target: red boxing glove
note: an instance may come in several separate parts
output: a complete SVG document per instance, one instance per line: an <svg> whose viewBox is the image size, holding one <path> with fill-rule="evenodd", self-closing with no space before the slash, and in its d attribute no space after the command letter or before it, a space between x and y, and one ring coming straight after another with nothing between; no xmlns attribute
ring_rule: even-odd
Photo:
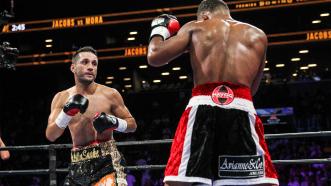
<svg viewBox="0 0 331 186"><path fill-rule="evenodd" d="M151 40L154 36L160 36L165 40L172 36L176 34L180 28L180 25L176 17L172 15L164 14L162 14L153 20L151 24L152 29L150 37Z"/></svg>

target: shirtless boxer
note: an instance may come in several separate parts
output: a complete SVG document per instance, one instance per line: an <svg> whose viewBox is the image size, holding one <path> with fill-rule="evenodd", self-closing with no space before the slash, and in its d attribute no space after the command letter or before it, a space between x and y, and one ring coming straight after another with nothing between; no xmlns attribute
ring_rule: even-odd
<svg viewBox="0 0 331 186"><path fill-rule="evenodd" d="M172 146L164 178L165 185L278 185L277 173L272 163L265 140L262 122L257 116L251 97L256 93L262 76L267 47L267 37L263 31L249 24L237 21L230 16L230 12L225 2L221 0L203 0L198 7L197 20L186 23L181 29L175 16L164 14L154 19L151 24L152 28L148 50L148 63L152 66L162 66L184 53L189 52L193 73L194 87L192 91L192 96L179 122Z"/></svg>
<svg viewBox="0 0 331 186"><path fill-rule="evenodd" d="M46 138L52 142L62 135L67 126L70 130L73 146L71 153L71 164L69 168L69 173L65 181L65 185L121 185L127 185L126 176L121 155L117 149L113 137L113 130L121 132L134 132L136 129L136 122L125 105L122 97L117 90L99 84L94 81L97 75L98 59L96 51L91 47L83 47L74 54L72 59L71 70L74 74L75 86L56 94L53 99L51 106L51 110L46 131Z"/></svg>

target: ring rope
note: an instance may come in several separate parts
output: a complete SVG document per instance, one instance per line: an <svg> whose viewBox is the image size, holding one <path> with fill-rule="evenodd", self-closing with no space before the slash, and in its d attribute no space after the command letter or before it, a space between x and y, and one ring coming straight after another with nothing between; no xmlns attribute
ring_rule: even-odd
<svg viewBox="0 0 331 186"><path fill-rule="evenodd" d="M266 134L265 139L293 138L312 137L331 136L331 131L320 131L316 132L309 132L293 133L271 134ZM51 144L49 145L40 145L18 146L14 146L0 147L0 151L3 150L48 150L50 151L55 149L59 149L72 148L72 144ZM287 165L288 164L301 164L324 163L331 163L331 158L324 158L320 159L305 159L283 160L273 160L272 162L275 164ZM36 169L32 170L12 170L0 171L0 176L11 175L16 175L39 174L50 174L52 171L49 169ZM171 143L174 140L170 139L166 139L162 140L153 140L137 141L115 142L119 146L143 145L167 144ZM131 170L160 169L164 169L166 165L142 165L140 166L128 166L125 168ZM56 173L67 173L69 169L65 168L58 169L54 169Z"/></svg>
<svg viewBox="0 0 331 186"><path fill-rule="evenodd" d="M307 132L291 133L272 134L265 134L265 139L271 139L288 138L295 138L312 137L320 137L331 136L331 131L319 131L317 132Z"/></svg>
<svg viewBox="0 0 331 186"><path fill-rule="evenodd" d="M331 131L319 131L317 132L309 132L291 133L271 134L265 134L265 139L270 139L289 138L293 138L314 137L320 137L331 136ZM50 145L38 145L18 146L12 146L0 147L0 151L3 150L44 150L55 149L72 148L72 144L52 144ZM167 144L172 143L173 139L164 139L162 140L150 140L138 141L134 141L116 142L117 147L118 146L122 146L141 145L150 145L163 144Z"/></svg>
<svg viewBox="0 0 331 186"><path fill-rule="evenodd" d="M324 158L320 159L304 159L284 160L273 160L272 162L275 164L283 165L294 164L304 164L323 163L331 163L331 158ZM0 176L15 175L20 175L39 174L49 174L51 170L47 169L36 169L32 170L16 170L0 171ZM145 169L153 170L164 169L166 165L142 165L140 166L126 166L126 169L131 170L147 170ZM69 169L65 168L60 168L55 170L58 173L67 173Z"/></svg>

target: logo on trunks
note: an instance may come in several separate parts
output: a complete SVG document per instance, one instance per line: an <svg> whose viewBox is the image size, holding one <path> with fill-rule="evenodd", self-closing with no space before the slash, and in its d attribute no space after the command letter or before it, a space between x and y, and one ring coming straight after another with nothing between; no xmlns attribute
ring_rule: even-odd
<svg viewBox="0 0 331 186"><path fill-rule="evenodd" d="M71 154L71 159L72 163L78 162L86 160L94 159L100 157L101 151L102 150L98 147L93 147L91 148L83 149L76 151L72 151Z"/></svg>
<svg viewBox="0 0 331 186"><path fill-rule="evenodd" d="M253 155L249 156L219 156L218 173L219 177L222 178L245 178L243 179L254 178L263 177L264 175L264 159L262 155Z"/></svg>
<svg viewBox="0 0 331 186"><path fill-rule="evenodd" d="M233 100L234 98L234 94L232 90L232 89L227 86L223 85L219 85L221 86L216 87L213 91L211 96L214 103L221 105L226 105L230 104Z"/></svg>

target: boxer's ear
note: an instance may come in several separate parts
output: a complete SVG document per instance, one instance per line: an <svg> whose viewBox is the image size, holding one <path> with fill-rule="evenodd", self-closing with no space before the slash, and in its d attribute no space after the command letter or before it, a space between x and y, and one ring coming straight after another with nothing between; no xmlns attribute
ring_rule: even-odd
<svg viewBox="0 0 331 186"><path fill-rule="evenodd" d="M200 13L200 17L202 20L206 20L210 19L210 15L209 17L210 13L209 11L203 11Z"/></svg>
<svg viewBox="0 0 331 186"><path fill-rule="evenodd" d="M73 62L70 67L70 70L74 73L75 68L75 64Z"/></svg>

